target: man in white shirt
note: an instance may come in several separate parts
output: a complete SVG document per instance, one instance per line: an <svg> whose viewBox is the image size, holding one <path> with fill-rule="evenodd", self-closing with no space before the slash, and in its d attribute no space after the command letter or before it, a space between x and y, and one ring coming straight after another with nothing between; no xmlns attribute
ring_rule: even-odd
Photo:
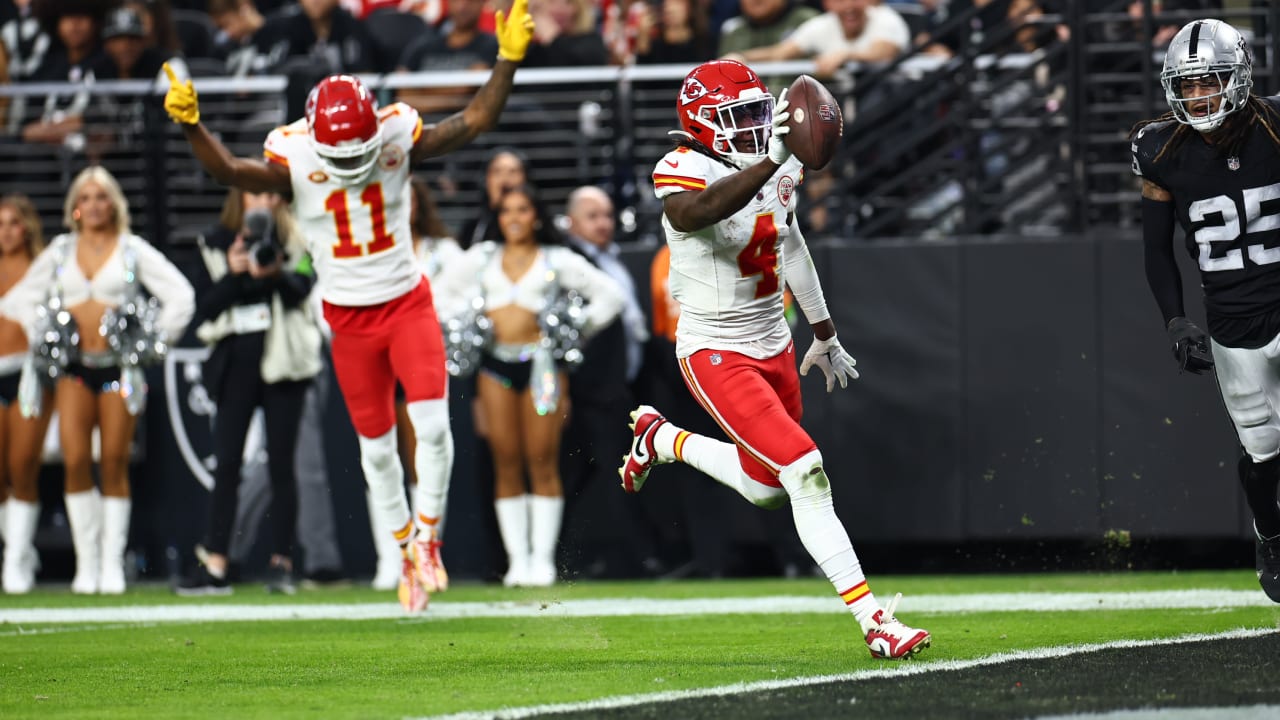
<svg viewBox="0 0 1280 720"><path fill-rule="evenodd" d="M848 62L874 63L891 61L910 47L910 30L904 19L894 10L870 0L828 0L825 4L829 11L808 21L779 43L724 56L748 63L811 58L816 62L818 76L829 76Z"/></svg>

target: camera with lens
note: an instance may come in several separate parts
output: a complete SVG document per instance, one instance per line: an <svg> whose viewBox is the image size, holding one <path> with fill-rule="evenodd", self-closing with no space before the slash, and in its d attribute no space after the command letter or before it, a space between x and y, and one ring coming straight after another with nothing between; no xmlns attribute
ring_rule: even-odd
<svg viewBox="0 0 1280 720"><path fill-rule="evenodd" d="M284 256L284 249L276 237L274 230L272 212L268 209L255 209L246 213L244 220L244 240L251 257L259 267L270 267Z"/></svg>

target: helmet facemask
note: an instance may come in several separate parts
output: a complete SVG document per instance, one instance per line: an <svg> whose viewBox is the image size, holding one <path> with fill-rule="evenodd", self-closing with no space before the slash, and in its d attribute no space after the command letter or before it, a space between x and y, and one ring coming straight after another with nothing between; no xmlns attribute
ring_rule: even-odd
<svg viewBox="0 0 1280 720"><path fill-rule="evenodd" d="M739 168L747 167L766 155L768 142L771 137L774 101L772 96L756 88L744 90L739 98L713 106L702 106L695 115L693 110L687 111L691 119L711 129L714 133L711 144L711 149Z"/></svg>
<svg viewBox="0 0 1280 720"><path fill-rule="evenodd" d="M1163 72L1161 78L1167 99L1176 120L1203 133L1213 131L1220 127L1228 115L1242 108L1247 102L1251 84L1251 73L1249 67L1242 64L1211 66L1206 65L1202 68L1192 67L1179 68L1175 73ZM1216 92L1184 98L1183 81L1192 81L1199 84L1209 82L1219 87ZM1207 114L1200 114L1200 107L1207 104L1210 110Z"/></svg>
<svg viewBox="0 0 1280 720"><path fill-rule="evenodd" d="M379 157L382 140L380 124L374 135L366 141L352 140L337 145L320 144L312 135L311 143L320 160L321 164L327 173L343 182L354 183L360 182L367 178L372 171Z"/></svg>

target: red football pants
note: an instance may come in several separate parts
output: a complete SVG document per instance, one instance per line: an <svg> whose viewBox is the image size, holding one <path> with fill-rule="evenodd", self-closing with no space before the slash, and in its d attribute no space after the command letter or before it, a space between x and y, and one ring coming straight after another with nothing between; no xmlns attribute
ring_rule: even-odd
<svg viewBox="0 0 1280 720"><path fill-rule="evenodd" d="M359 435L370 438L385 435L395 424L395 384L397 379L404 389L407 402L445 398L447 390L447 377L442 334L433 305L428 283L425 279L415 289L400 297L379 305L356 307L324 304L324 315L333 332L331 347L335 372L353 426Z"/></svg>
<svg viewBox="0 0 1280 720"><path fill-rule="evenodd" d="M803 410L793 344L783 352L767 360L757 360L738 353L720 350L703 350L679 361L685 382L697 401L716 421L737 446L741 467L754 480L773 487L780 487L777 477L781 469L816 448L816 444L799 423Z"/></svg>

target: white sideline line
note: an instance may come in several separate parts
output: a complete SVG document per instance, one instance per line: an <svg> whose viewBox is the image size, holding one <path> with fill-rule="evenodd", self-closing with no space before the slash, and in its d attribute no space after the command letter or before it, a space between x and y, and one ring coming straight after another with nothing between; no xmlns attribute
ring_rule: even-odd
<svg viewBox="0 0 1280 720"><path fill-rule="evenodd" d="M817 614L847 612L838 597L792 596L668 599L634 598L554 601L532 600L517 602L449 602L446 598L436 602L422 615L406 615L396 603L332 604L180 604L61 608L0 608L0 623L24 624L55 623L189 623L240 621L327 620L367 620L390 619L433 621L466 618L652 616L724 614ZM1260 591L1199 590L1135 592L1011 593L905 596L900 608L904 616L985 612L1165 609L1214 609L1275 606Z"/></svg>
<svg viewBox="0 0 1280 720"><path fill-rule="evenodd" d="M684 700L726 696L836 682L846 682L917 675L929 672L953 671L1023 660L1051 659L1109 649L1149 647L1182 643L1229 639L1245 639L1278 633L1280 629L1272 628L1242 628L1211 634L1192 634L1153 640L1122 640L1096 644L1081 644L999 653L975 659L929 662L920 660L888 664L876 669L840 674L753 682L690 690L661 692L621 696L577 703L566 703L482 711L472 711L413 719L418 720L516 720L544 714L570 712L586 712Z"/></svg>

